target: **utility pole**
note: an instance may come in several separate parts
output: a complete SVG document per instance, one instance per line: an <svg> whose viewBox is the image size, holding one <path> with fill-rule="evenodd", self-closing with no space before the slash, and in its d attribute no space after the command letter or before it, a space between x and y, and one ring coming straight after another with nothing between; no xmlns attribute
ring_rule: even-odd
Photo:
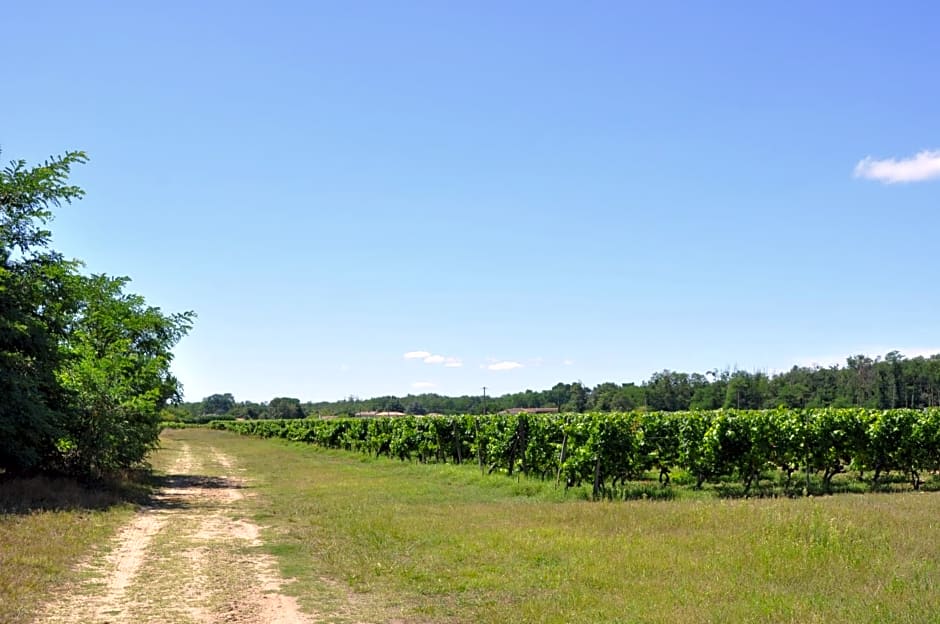
<svg viewBox="0 0 940 624"><path fill-rule="evenodd" d="M483 414L485 417L486 413L486 386L482 387L483 391L482 408Z"/></svg>

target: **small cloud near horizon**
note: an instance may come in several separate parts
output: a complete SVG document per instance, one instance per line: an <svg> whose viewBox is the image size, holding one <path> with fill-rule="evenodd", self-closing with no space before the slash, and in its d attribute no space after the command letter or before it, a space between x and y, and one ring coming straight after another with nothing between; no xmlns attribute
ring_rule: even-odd
<svg viewBox="0 0 940 624"><path fill-rule="evenodd" d="M854 177L876 180L886 184L904 183L924 181L940 177L940 150L923 150L912 157L903 159L874 159L870 155L858 162L854 170Z"/></svg>
<svg viewBox="0 0 940 624"><path fill-rule="evenodd" d="M905 359L911 359L919 357L929 357L940 353L940 348L914 348L910 349L898 348L882 348L875 348L859 349L847 354L799 358L791 366L795 365L801 367L815 367L845 366L848 358L858 355L864 355L873 359L882 358L889 352L898 351ZM789 368L779 371L786 372Z"/></svg>
<svg viewBox="0 0 940 624"><path fill-rule="evenodd" d="M448 368L458 368L463 366L462 358L452 356L445 356L438 354L433 354L427 351L411 351L404 354L403 358L407 360L415 360L420 359L426 364L433 364L431 365L442 364Z"/></svg>
<svg viewBox="0 0 940 624"><path fill-rule="evenodd" d="M424 381L420 381L412 383L412 389L428 389L435 388L436 384L432 382Z"/></svg>
<svg viewBox="0 0 940 624"><path fill-rule="evenodd" d="M485 367L489 370L496 371L506 371L521 368L525 366L519 362L513 361L497 361Z"/></svg>

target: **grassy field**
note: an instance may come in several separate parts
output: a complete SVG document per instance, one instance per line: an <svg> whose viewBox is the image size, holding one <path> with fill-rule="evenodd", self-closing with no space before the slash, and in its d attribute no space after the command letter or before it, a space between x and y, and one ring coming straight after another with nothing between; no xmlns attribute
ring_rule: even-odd
<svg viewBox="0 0 940 624"><path fill-rule="evenodd" d="M321 611L341 587L364 604L365 614L375 621L478 622L940 622L940 495L933 493L843 495L810 499L690 500L599 503L554 500L562 496L549 485L481 477L473 467L415 465L318 450L308 446L239 437L219 432L188 430L169 434L191 440L209 436L215 446L237 457L258 485L256 520L269 528L268 536L285 574L298 580L290 590Z"/></svg>
<svg viewBox="0 0 940 624"><path fill-rule="evenodd" d="M475 466L415 465L206 430L190 429L164 432L164 450L153 461L158 467L185 443L194 453L218 451L234 458L248 483L242 510L263 526L267 549L277 557L284 575L296 579L285 590L298 596L302 605L329 622L940 622L940 493L852 494L805 499L752 499L684 498L671 501L589 502L568 499L550 484L481 476ZM27 622L31 604L68 590L69 569L131 514L131 507L106 494L93 505L81 491L72 504L45 504L56 511L17 510L0 516L0 622ZM7 493L7 507L26 496Z"/></svg>
<svg viewBox="0 0 940 624"><path fill-rule="evenodd" d="M141 499L146 493L141 491L88 489L68 480L35 478L0 483L0 622L11 624L30 622L38 606L78 577L79 570L74 566L94 548L104 543L133 513L135 508L128 499Z"/></svg>

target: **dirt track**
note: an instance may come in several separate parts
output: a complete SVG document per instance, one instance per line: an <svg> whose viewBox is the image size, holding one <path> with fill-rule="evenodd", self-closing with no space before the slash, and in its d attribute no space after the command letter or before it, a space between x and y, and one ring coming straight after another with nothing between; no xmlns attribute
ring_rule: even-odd
<svg viewBox="0 0 940 624"><path fill-rule="evenodd" d="M51 605L36 621L63 624L107 623L111 624L176 623L286 624L316 622L313 617L300 613L296 600L280 592L284 583L278 574L274 559L261 551L260 527L240 515L240 502L246 496L235 460L213 449L206 455L195 456L188 445L179 446L164 485L151 507L142 510L86 568L85 580Z"/></svg>

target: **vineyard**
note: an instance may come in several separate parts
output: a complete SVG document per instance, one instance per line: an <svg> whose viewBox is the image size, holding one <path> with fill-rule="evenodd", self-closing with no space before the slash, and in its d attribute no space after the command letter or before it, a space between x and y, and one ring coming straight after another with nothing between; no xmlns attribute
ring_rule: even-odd
<svg viewBox="0 0 940 624"><path fill-rule="evenodd" d="M789 495L802 492L808 486L817 491L832 492L834 476L850 471L871 490L881 489L891 482L906 482L915 490L922 487L926 476L940 470L940 409L910 410L830 409L812 410L711 411L585 414L529 414L474 416L403 417L367 419L216 421L211 426L243 434L277 438L410 461L426 462L477 463L483 471L553 480L564 487L590 486L593 498L618 498L629 496L639 481L656 481L658 491L668 492L675 478L698 489L707 484L724 485L735 484L744 495L770 483Z"/></svg>

